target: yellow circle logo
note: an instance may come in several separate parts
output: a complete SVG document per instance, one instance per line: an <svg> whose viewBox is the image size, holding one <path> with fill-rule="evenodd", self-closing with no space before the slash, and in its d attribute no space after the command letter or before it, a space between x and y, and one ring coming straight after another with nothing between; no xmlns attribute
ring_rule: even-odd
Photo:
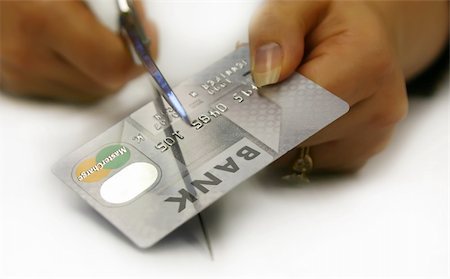
<svg viewBox="0 0 450 279"><path fill-rule="evenodd" d="M97 153L96 157L91 157L84 160L77 165L75 169L75 175L78 181L88 183L96 182L104 178L110 173L112 169L117 169L125 165L130 158L131 154L129 149L122 145L118 144L105 147Z"/></svg>

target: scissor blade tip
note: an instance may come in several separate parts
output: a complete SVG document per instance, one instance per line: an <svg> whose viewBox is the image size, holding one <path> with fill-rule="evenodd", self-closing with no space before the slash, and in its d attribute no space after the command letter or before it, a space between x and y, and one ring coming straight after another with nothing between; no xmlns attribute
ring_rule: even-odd
<svg viewBox="0 0 450 279"><path fill-rule="evenodd" d="M186 115L182 116L181 115L182 120L187 124L190 126L191 126L191 122L188 116Z"/></svg>

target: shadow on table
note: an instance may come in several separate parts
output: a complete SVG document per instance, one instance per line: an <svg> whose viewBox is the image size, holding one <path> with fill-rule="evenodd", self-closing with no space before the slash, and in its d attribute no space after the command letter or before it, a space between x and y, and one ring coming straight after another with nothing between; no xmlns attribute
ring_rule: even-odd
<svg viewBox="0 0 450 279"><path fill-rule="evenodd" d="M210 260L206 245L200 230L198 222L198 218L194 217L170 233L150 248L141 249L136 246L123 234L100 214L87 204L81 201L76 204L76 210L85 217L90 219L94 224L99 226L104 230L111 234L117 241L121 242L140 253L158 254L159 253L169 253L174 250L185 249L186 247L193 248L192 250L196 251L200 254L204 255L205 260Z"/></svg>

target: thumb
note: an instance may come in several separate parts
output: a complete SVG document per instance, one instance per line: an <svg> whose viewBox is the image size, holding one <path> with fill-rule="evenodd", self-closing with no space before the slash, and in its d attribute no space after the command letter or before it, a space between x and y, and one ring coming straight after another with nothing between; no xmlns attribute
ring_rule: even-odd
<svg viewBox="0 0 450 279"><path fill-rule="evenodd" d="M325 6L325 2L320 1L316 2L279 1L270 1L260 8L254 16L250 25L249 32L249 38L252 74L255 84L259 87L275 83L285 79L291 75L299 66L304 53L304 41L309 31L313 28L320 17L319 16Z"/></svg>

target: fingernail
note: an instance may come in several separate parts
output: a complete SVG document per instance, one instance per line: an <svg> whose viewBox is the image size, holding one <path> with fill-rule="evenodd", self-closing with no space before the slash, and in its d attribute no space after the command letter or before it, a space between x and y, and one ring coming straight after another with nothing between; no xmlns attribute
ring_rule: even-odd
<svg viewBox="0 0 450 279"><path fill-rule="evenodd" d="M256 50L252 65L252 73L254 81L257 87L261 87L270 84L276 83L278 80L280 75L282 59L282 50L279 44L273 42L264 45L260 47Z"/></svg>

